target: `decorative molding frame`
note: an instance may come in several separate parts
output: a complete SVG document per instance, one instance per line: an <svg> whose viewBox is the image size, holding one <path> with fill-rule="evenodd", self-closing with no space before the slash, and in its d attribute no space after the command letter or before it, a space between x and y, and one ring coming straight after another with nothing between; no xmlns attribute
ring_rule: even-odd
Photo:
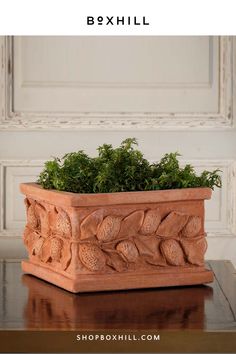
<svg viewBox="0 0 236 354"><path fill-rule="evenodd" d="M209 230L208 235L211 238L219 237L226 238L236 238L236 160L191 160L186 161L182 160L182 164L189 163L193 164L196 168L209 169L216 169L218 168L224 170L224 172L226 187L225 203L226 211L225 210L223 205L220 210L220 214L222 215L226 212L226 220L222 221L219 217L219 224L216 228ZM6 169L9 167L42 167L45 161L43 160L0 160L0 202L1 200L0 209L0 240L14 237L18 237L22 233L22 229L12 230L8 230L5 228L6 194L5 189Z"/></svg>
<svg viewBox="0 0 236 354"><path fill-rule="evenodd" d="M236 237L236 160L225 160L196 160L184 161L184 163L189 163L193 164L195 168L210 169L224 169L225 171L226 192L226 227L218 227L211 230L207 232L208 237ZM222 214L222 206L219 213Z"/></svg>
<svg viewBox="0 0 236 354"><path fill-rule="evenodd" d="M208 130L229 129L234 127L234 105L236 101L235 95L236 87L235 71L234 69L236 53L235 44L236 39L233 37L219 37L220 49L220 65L219 70L220 84L219 109L217 113L205 112L207 113L194 113L184 114L171 112L166 114L161 114L157 112L151 112L141 113L135 112L129 113L125 112L113 113L109 112L103 113L93 113L89 112L79 113L54 113L50 112L42 113L32 112L28 113L24 112L14 112L13 105L13 52L12 37L0 37L1 62L0 71L0 130L28 130L32 131L45 130L49 131L54 130L131 130Z"/></svg>
<svg viewBox="0 0 236 354"><path fill-rule="evenodd" d="M1 241L1 237L19 237L19 233L20 235L22 231L21 229L7 230L5 226L6 201L6 192L5 188L6 176L6 169L9 167L42 167L45 161L43 160L0 160L0 239Z"/></svg>

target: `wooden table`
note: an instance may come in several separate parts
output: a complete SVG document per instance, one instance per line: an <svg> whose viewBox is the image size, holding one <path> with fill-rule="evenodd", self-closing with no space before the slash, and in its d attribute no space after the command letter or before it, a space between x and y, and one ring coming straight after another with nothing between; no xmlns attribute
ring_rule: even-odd
<svg viewBox="0 0 236 354"><path fill-rule="evenodd" d="M206 264L215 274L214 282L206 286L197 286L110 292L79 294L73 294L29 275L22 275L19 261L3 260L0 264L0 352L25 351L50 352L89 351L118 352L127 351L184 352L236 352L236 272L230 261L210 261ZM76 335L81 333L120 334L160 334L160 341L119 341L114 342L94 341L76 342Z"/></svg>

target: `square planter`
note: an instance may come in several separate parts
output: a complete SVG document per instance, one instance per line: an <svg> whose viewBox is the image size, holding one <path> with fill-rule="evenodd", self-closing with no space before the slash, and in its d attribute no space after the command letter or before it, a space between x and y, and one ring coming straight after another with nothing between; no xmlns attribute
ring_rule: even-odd
<svg viewBox="0 0 236 354"><path fill-rule="evenodd" d="M36 183L25 183L20 186L22 193L26 196L27 222L24 233L24 242L29 254L29 259L22 262L23 271L36 276L72 292L82 292L172 286L201 284L211 282L213 278L213 273L204 267L204 255L207 248L206 235L204 231L204 200L211 198L211 188L193 188L169 190L92 194L80 194L44 189Z"/></svg>

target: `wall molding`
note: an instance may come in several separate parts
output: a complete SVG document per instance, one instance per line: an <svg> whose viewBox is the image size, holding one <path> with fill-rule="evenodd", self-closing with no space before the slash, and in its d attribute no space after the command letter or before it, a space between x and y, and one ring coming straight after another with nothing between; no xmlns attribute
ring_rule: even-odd
<svg viewBox="0 0 236 354"><path fill-rule="evenodd" d="M171 112L164 114L156 112L148 112L144 113L134 112L100 113L82 112L74 113L60 112L56 113L48 112L43 113L35 112L15 112L13 106L13 50L12 37L0 37L1 58L0 77L0 103L1 107L0 122L0 130L28 130L32 131L45 130L49 131L54 130L118 130L191 130L218 130L230 129L234 127L234 114L233 103L236 102L235 97L235 73L233 69L236 54L235 43L236 39L232 37L219 37L219 44L220 64L219 67L220 86L219 101L219 110L215 113L208 112L202 113L192 113L184 114Z"/></svg>
<svg viewBox="0 0 236 354"><path fill-rule="evenodd" d="M226 211L226 227L216 226L218 227L210 228L207 233L209 237L236 237L236 160L221 160L196 160L184 161L184 163L190 163L194 165L197 169L199 167L206 170L211 169L218 169L223 170L223 177L225 173L225 181L223 181L223 188L226 184ZM223 215L223 205L221 200L221 207L220 214Z"/></svg>
<svg viewBox="0 0 236 354"><path fill-rule="evenodd" d="M225 191L221 193L225 195L225 201L220 204L219 220L216 223L214 227L209 226L208 235L210 237L236 238L236 160L226 160L221 159L217 160L182 160L182 164L191 163L195 168L208 169L216 169L218 168L222 170L224 179L223 182L225 186ZM0 209L0 239L7 238L17 237L22 234L22 229L6 229L5 225L6 215L5 216L6 208L6 169L9 167L42 167L45 161L46 160L0 160L0 202L1 200Z"/></svg>
<svg viewBox="0 0 236 354"><path fill-rule="evenodd" d="M22 234L22 229L12 229L10 230L6 229L5 223L6 217L6 183L6 169L9 167L42 167L44 164L45 160L17 160L13 159L15 160L0 160L0 240L2 236L3 237L20 237L18 236Z"/></svg>

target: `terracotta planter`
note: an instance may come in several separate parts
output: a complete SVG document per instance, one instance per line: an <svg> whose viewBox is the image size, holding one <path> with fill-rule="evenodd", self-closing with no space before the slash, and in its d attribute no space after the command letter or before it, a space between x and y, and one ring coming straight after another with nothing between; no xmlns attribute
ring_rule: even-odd
<svg viewBox="0 0 236 354"><path fill-rule="evenodd" d="M21 262L23 271L50 282L72 292L77 292L124 289L171 286L200 284L210 282L214 279L212 272L204 268L204 255L207 248L206 235L204 231L204 199L211 199L211 188L195 188L155 191L94 194L80 194L47 190L34 183L23 183L21 187L21 192L26 195L27 223L24 233L24 242L29 254L29 260Z"/></svg>

